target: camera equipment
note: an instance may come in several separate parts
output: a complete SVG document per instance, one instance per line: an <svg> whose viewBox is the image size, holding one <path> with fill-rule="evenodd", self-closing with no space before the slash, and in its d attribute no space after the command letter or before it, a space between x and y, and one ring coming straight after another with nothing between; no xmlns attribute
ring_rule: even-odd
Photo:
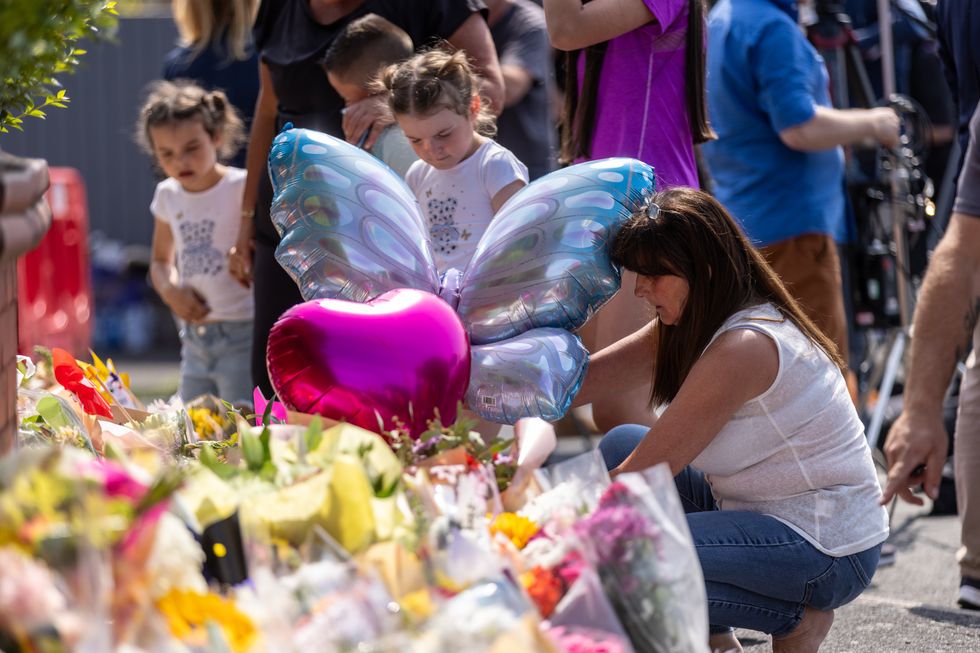
<svg viewBox="0 0 980 653"><path fill-rule="evenodd" d="M887 405L902 365L914 303L915 292L926 265L926 226L935 210L931 200L932 186L921 167L929 125L923 111L910 99L894 95L895 72L891 25L891 5L889 0L877 0L879 36L884 96L903 121L903 143L892 151L881 147L869 152L857 152L848 160L847 181L857 219L857 240L849 258L850 264L854 331L863 337L865 347L859 367L859 406L865 419L871 406L866 436L873 451L877 447ZM869 108L878 104L848 17L840 1L816 0L814 23L807 28L810 39L826 60L836 108Z"/></svg>

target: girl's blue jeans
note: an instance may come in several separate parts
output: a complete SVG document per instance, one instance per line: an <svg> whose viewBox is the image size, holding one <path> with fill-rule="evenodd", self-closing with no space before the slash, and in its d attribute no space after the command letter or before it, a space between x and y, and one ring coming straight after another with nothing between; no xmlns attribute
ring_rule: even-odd
<svg viewBox="0 0 980 653"><path fill-rule="evenodd" d="M845 557L835 557L822 553L795 531L773 517L758 513L718 510L703 473L689 466L675 476L675 484L684 508L705 579L711 634L722 633L732 627L740 627L780 636L789 633L799 624L806 606L821 610L833 610L856 598L869 584L877 566L881 544ZM624 425L612 429L598 445L608 469L613 469L624 461L648 431L648 426Z"/></svg>
<svg viewBox="0 0 980 653"><path fill-rule="evenodd" d="M252 400L251 355L253 326L251 321L221 321L195 324L180 323L181 356L180 375L178 394L184 402L209 393L237 405L251 405Z"/></svg>

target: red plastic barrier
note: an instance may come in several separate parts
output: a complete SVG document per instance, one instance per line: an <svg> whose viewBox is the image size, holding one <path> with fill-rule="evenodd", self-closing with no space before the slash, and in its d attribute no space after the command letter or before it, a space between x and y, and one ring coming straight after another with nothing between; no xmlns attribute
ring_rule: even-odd
<svg viewBox="0 0 980 653"><path fill-rule="evenodd" d="M50 187L45 196L52 210L52 226L38 247L18 260L19 351L29 355L35 345L64 348L79 358L87 359L92 337L93 301L88 245L89 224L86 193L83 179L75 168L51 167L50 171Z"/></svg>

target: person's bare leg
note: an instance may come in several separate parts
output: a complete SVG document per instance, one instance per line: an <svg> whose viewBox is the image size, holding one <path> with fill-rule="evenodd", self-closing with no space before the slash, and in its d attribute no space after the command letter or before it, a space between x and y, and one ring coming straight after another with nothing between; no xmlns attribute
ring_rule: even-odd
<svg viewBox="0 0 980 653"><path fill-rule="evenodd" d="M636 273L624 272L621 290L578 332L582 341L592 354L635 332L648 323L652 317L651 310L644 301L633 294L636 280ZM656 421L656 415L647 408L650 396L650 383L631 389L624 388L612 398L592 404L592 414L596 425L601 432L607 432L617 425L634 423L650 426Z"/></svg>
<svg viewBox="0 0 980 653"><path fill-rule="evenodd" d="M713 634L709 638L709 648L712 653L729 653L734 651L736 653L742 653L743 649L739 641L735 636L733 630L726 633Z"/></svg>
<svg viewBox="0 0 980 653"><path fill-rule="evenodd" d="M834 616L834 611L822 611L807 607L804 613L804 617L794 630L787 634L778 638L773 636L773 653L816 653L832 627Z"/></svg>

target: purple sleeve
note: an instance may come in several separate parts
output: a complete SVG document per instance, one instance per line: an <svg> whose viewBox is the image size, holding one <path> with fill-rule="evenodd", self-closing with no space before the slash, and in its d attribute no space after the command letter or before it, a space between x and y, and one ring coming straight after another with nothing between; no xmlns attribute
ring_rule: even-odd
<svg viewBox="0 0 980 653"><path fill-rule="evenodd" d="M958 182L957 193L953 208L954 212L966 215L980 219L980 144L978 144L978 135L980 135L980 106L974 113L970 123L970 135L969 144Z"/></svg>
<svg viewBox="0 0 980 653"><path fill-rule="evenodd" d="M686 22L687 18L689 0L642 0L655 18L658 24L657 33L664 33L682 17Z"/></svg>

